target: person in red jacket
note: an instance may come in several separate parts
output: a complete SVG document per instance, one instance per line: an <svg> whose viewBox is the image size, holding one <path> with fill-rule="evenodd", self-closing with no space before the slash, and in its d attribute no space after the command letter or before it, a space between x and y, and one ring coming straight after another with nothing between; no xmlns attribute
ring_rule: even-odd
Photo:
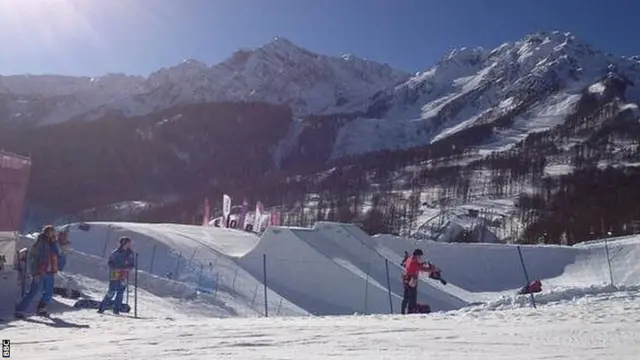
<svg viewBox="0 0 640 360"><path fill-rule="evenodd" d="M404 267L403 280L404 290L403 299L401 307L401 314L416 313L417 297L417 292L418 278L421 271L430 273L436 269L429 262L426 266L422 259L423 252L420 248L413 251L413 256L407 258L403 263Z"/></svg>

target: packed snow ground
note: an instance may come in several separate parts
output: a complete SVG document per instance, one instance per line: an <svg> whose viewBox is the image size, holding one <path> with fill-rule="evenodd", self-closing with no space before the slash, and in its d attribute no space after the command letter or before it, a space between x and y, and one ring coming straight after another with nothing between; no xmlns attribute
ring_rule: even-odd
<svg viewBox="0 0 640 360"><path fill-rule="evenodd" d="M539 359L636 359L640 349L640 293L636 290L585 296L532 309L526 306L497 311L480 307L423 316L375 316L244 318L225 319L203 318L173 305L170 301L141 294L141 303L148 304L141 319L99 315L89 310L72 311L62 314L55 320L34 320L11 323L1 331L3 339L11 339L13 358L26 360L39 359L58 360L119 359L125 354L130 358L195 359L310 359L402 359L433 358L457 360L482 359L534 360Z"/></svg>

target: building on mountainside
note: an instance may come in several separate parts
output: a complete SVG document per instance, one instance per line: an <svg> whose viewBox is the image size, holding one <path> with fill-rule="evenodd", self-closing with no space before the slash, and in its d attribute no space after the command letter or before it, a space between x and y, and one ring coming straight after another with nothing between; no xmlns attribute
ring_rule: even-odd
<svg viewBox="0 0 640 360"><path fill-rule="evenodd" d="M468 209L466 213L450 211L443 212L439 216L435 216L431 218L424 224L418 230L412 237L420 239L452 243L502 243L495 231L491 229L492 222L491 219L481 216L479 210L475 209Z"/></svg>
<svg viewBox="0 0 640 360"><path fill-rule="evenodd" d="M435 239L436 241L454 243L501 243L501 242L497 235L483 223L469 222L464 219L450 219L444 226L439 234Z"/></svg>

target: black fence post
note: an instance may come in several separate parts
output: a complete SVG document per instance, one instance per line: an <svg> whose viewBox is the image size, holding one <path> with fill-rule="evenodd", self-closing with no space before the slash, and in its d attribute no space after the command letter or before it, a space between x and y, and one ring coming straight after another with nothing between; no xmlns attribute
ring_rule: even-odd
<svg viewBox="0 0 640 360"><path fill-rule="evenodd" d="M152 274L153 274L154 265L156 252L157 244L154 244L151 257L151 260L149 273Z"/></svg>
<svg viewBox="0 0 640 360"><path fill-rule="evenodd" d="M609 252L608 241L606 238L604 240L605 250L607 261L609 273L610 280L610 284L613 288L614 285L613 274L612 275L611 260Z"/></svg>
<svg viewBox="0 0 640 360"><path fill-rule="evenodd" d="M517 248L525 277L526 283L526 288L528 289L530 282L530 281L524 261L520 246L517 246ZM534 308L536 308L535 299L534 300L534 295L532 292L528 292L530 293L531 303Z"/></svg>
<svg viewBox="0 0 640 360"><path fill-rule="evenodd" d="M390 287L390 281L389 268L388 259L385 259L386 278L387 284L388 296L389 300L389 304L390 314L393 314L393 308L392 297Z"/></svg>
<svg viewBox="0 0 640 360"><path fill-rule="evenodd" d="M21 298L25 296L26 290L26 285L28 269L29 255L29 250L27 250L25 254L25 257L24 262L19 258L21 268L22 272L21 277L22 277L21 286Z"/></svg>
<svg viewBox="0 0 640 360"><path fill-rule="evenodd" d="M134 317L137 318L137 308L138 300L137 302L138 296L137 297L138 283L138 265L139 255L137 252L135 255L135 262L134 283Z"/></svg>
<svg viewBox="0 0 640 360"><path fill-rule="evenodd" d="M202 264L200 264L200 268L198 280L198 287L201 288L202 288L203 272L204 265Z"/></svg>
<svg viewBox="0 0 640 360"><path fill-rule="evenodd" d="M265 317L268 317L268 310L267 289L267 261L266 254L263 254L263 277L264 291L264 295Z"/></svg>

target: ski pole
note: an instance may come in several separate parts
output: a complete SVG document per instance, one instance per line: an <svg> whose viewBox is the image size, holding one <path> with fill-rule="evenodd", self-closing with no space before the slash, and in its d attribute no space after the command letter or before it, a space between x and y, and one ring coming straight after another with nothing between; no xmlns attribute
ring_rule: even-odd
<svg viewBox="0 0 640 360"><path fill-rule="evenodd" d="M134 317L137 318L137 300L138 280L138 261L139 255L137 252L135 255L135 263L134 284Z"/></svg>

